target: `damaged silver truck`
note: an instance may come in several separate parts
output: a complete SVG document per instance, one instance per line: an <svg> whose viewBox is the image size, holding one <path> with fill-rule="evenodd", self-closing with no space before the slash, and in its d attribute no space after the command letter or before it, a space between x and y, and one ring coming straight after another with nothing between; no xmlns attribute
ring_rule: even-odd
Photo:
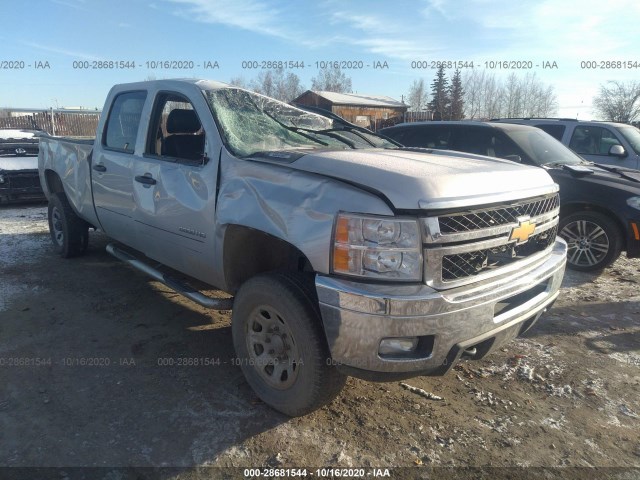
<svg viewBox="0 0 640 480"><path fill-rule="evenodd" d="M200 304L215 309L232 309L232 336L238 362L251 388L270 406L290 416L304 415L331 401L340 391L348 375L375 381L389 381L420 375L443 375L461 358L478 359L530 328L557 297L566 263L566 243L556 237L559 211L558 188L544 170L497 159L479 160L465 154L431 155L425 150L404 148L369 131L331 117L314 113L226 84L203 80L162 80L114 86L108 95L94 142L48 137L40 142L39 175L49 202L49 225L54 246L64 258L81 254L87 247L90 229L100 230L115 241L106 248L113 255ZM158 263L233 295L226 299L213 299L151 264Z"/></svg>

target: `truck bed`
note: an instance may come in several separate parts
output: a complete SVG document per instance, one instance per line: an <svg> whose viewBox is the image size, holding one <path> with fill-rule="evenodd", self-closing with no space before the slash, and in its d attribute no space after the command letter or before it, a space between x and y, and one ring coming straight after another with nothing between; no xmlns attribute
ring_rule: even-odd
<svg viewBox="0 0 640 480"><path fill-rule="evenodd" d="M60 175L69 201L76 212L83 218L95 226L99 225L95 212L91 188L91 167L89 157L92 151L94 139L89 138L61 137L41 136L38 160L41 183L45 189L45 193L49 196L46 180L47 170L52 170Z"/></svg>

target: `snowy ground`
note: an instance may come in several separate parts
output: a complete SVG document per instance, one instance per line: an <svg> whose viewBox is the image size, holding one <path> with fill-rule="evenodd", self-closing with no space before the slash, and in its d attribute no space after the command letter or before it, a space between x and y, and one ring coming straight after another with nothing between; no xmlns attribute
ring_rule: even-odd
<svg viewBox="0 0 640 480"><path fill-rule="evenodd" d="M623 258L598 276L568 272L558 303L528 334L482 361L461 363L444 378L417 377L403 383L434 395L430 397L397 383L377 384L351 379L340 397L328 407L300 419L286 419L259 402L233 364L228 312L208 312L109 257L104 251L106 238L93 234L87 256L65 261L51 252L45 206L0 206L0 466L99 466L171 466L184 468L200 465L241 466L413 466L613 466L640 467L640 261ZM176 366L177 358L218 359L213 366Z"/></svg>

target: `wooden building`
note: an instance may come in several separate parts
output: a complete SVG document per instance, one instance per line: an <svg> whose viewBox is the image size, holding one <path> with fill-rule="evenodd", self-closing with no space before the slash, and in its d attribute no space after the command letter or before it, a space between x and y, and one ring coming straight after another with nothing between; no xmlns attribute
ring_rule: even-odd
<svg viewBox="0 0 640 480"><path fill-rule="evenodd" d="M352 123L374 130L381 127L401 122L409 106L390 97L377 95L367 95L307 90L291 103L322 108L339 116Z"/></svg>

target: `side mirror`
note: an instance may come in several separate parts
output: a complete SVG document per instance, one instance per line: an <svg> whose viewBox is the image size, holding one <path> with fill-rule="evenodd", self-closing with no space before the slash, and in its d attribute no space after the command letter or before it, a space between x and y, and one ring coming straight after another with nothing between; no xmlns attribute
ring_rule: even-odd
<svg viewBox="0 0 640 480"><path fill-rule="evenodd" d="M521 156L513 154L515 155L508 155L503 157L504 159L515 162L520 163L522 162Z"/></svg>
<svg viewBox="0 0 640 480"><path fill-rule="evenodd" d="M624 147L618 144L619 145L612 145L609 150L609 155L615 156L621 158L627 156L627 152L625 151Z"/></svg>

